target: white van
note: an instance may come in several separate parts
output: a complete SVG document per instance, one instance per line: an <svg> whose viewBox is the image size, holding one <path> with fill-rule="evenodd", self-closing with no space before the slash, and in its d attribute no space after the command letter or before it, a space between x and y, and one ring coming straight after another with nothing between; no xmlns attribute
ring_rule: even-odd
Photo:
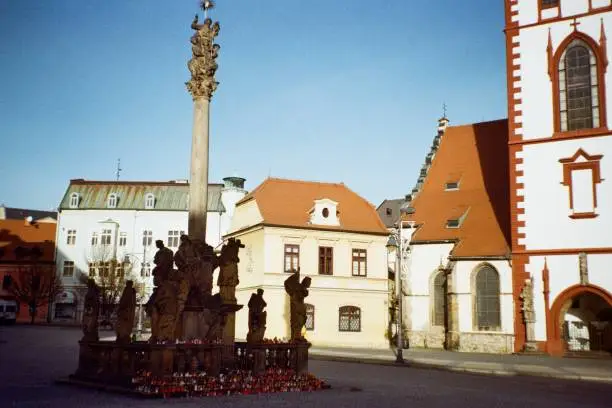
<svg viewBox="0 0 612 408"><path fill-rule="evenodd" d="M5 324L12 324L16 322L17 306L17 302L13 300L8 300L0 299L0 323Z"/></svg>

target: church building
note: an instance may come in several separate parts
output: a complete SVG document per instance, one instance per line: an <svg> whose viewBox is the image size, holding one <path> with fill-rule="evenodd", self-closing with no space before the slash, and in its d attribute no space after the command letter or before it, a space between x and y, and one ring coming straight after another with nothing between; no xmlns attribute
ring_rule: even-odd
<svg viewBox="0 0 612 408"><path fill-rule="evenodd" d="M612 81L609 63L607 37L612 34L612 2L608 0L505 0L506 24L507 68L511 237L515 336L514 351L537 350L554 355L612 350L612 132L609 127L612 117L608 108Z"/></svg>
<svg viewBox="0 0 612 408"><path fill-rule="evenodd" d="M403 265L404 285L403 312L405 330L410 348L444 348L457 351L504 353L512 353L514 340L514 310L512 294L512 272L510 256L510 234L508 188L508 162L507 145L508 123L507 119L449 127L447 118L442 118L433 145L422 169L416 186L407 198L408 211L402 215L402 232L405 248Z"/></svg>

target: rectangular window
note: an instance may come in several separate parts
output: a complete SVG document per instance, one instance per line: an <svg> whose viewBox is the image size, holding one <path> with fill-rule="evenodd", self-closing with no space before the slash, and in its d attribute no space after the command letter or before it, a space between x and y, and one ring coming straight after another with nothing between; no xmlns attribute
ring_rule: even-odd
<svg viewBox="0 0 612 408"><path fill-rule="evenodd" d="M559 4L559 0L541 0L541 6L542 8L546 8L557 7Z"/></svg>
<svg viewBox="0 0 612 408"><path fill-rule="evenodd" d="M63 268L63 276L66 277L72 277L74 274L75 269L74 262L72 261L64 261Z"/></svg>
<svg viewBox="0 0 612 408"><path fill-rule="evenodd" d="M99 273L100 277L105 277L103 278L109 277L110 273L111 266L110 262L100 262Z"/></svg>
<svg viewBox="0 0 612 408"><path fill-rule="evenodd" d="M305 304L306 312L306 318L305 329L308 331L312 331L314 330L315 316L315 309L313 305L311 304Z"/></svg>
<svg viewBox="0 0 612 408"><path fill-rule="evenodd" d="M589 213L594 212L595 207L594 203L593 186L593 173L592 169L575 169L571 171L572 201L574 213Z"/></svg>
<svg viewBox="0 0 612 408"><path fill-rule="evenodd" d="M127 233L123 232L121 232L119 238L118 246L126 246L127 244Z"/></svg>
<svg viewBox="0 0 612 408"><path fill-rule="evenodd" d="M299 245L287 244L284 247L284 271L289 273L297 271L299 267Z"/></svg>
<svg viewBox="0 0 612 408"><path fill-rule="evenodd" d="M390 208L386 208L386 214L387 216L391 216L392 214L392 209Z"/></svg>
<svg viewBox="0 0 612 408"><path fill-rule="evenodd" d="M147 247L152 245L153 235L152 236L152 231L148 230L144 230L143 233L143 246Z"/></svg>
<svg viewBox="0 0 612 408"><path fill-rule="evenodd" d="M324 275L333 275L333 247L319 247L319 274Z"/></svg>
<svg viewBox="0 0 612 408"><path fill-rule="evenodd" d="M123 279L125 276L125 271L126 267L125 263L117 263L116 267L115 268L115 276L119 278L119 279Z"/></svg>
<svg viewBox="0 0 612 408"><path fill-rule="evenodd" d="M98 245L98 234L97 232L93 232L91 240L91 245L94 246Z"/></svg>
<svg viewBox="0 0 612 408"><path fill-rule="evenodd" d="M147 262L142 265L141 272L141 277L150 277L151 273L150 263Z"/></svg>
<svg viewBox="0 0 612 408"><path fill-rule="evenodd" d="M76 241L76 230L72 229L67 231L67 245L75 245Z"/></svg>
<svg viewBox="0 0 612 408"><path fill-rule="evenodd" d="M449 228L459 228L460 224L460 220L458 219L450 219L452 220L447 220L446 227Z"/></svg>
<svg viewBox="0 0 612 408"><path fill-rule="evenodd" d="M180 240L180 236L184 234L184 231L174 230L170 230L172 231L168 231L168 237L167 246L170 248L178 248Z"/></svg>
<svg viewBox="0 0 612 408"><path fill-rule="evenodd" d="M104 229L102 232L101 237L101 245L109 245L111 244L112 234L112 230L108 229Z"/></svg>
<svg viewBox="0 0 612 408"><path fill-rule="evenodd" d="M352 249L352 276L367 276L367 251L364 249Z"/></svg>
<svg viewBox="0 0 612 408"><path fill-rule="evenodd" d="M445 185L445 190L448 191L458 190L459 188L459 183L457 182L447 182Z"/></svg>
<svg viewBox="0 0 612 408"><path fill-rule="evenodd" d="M95 262L89 262L88 267L88 271L89 277L93 277L92 278L96 276L96 271L97 267Z"/></svg>

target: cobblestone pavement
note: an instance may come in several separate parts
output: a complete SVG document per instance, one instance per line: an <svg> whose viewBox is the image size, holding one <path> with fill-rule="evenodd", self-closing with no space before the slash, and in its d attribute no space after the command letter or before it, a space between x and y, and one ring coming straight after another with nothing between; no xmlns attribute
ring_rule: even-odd
<svg viewBox="0 0 612 408"><path fill-rule="evenodd" d="M328 381L334 387L330 390L311 393L288 393L253 396L239 396L212 398L165 400L144 400L67 386L54 385L54 380L72 373L76 369L79 331L71 328L14 326L0 328L0 407L36 408L109 407L165 407L171 404L180 407L335 407L449 407L508 407L554 406L558 408L571 407L610 407L612 386L604 384L525 377L493 377L400 367L324 361L311 361L310 368L314 374Z"/></svg>

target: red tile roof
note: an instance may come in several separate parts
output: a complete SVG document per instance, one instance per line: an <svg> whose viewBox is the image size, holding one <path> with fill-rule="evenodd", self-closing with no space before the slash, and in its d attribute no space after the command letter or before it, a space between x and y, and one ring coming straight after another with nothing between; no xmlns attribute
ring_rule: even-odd
<svg viewBox="0 0 612 408"><path fill-rule="evenodd" d="M427 174L422 190L411 203L416 212L404 219L416 221L419 226L413 237L413 242L420 242L444 240L457 240L451 255L459 257L507 256L510 252L510 222L508 156L508 124L506 119L460 126L448 127L441 139L440 145ZM457 219L464 216L459 228L446 228L447 220ZM459 189L454 191L445 191L446 182L459 182Z"/></svg>
<svg viewBox="0 0 612 408"><path fill-rule="evenodd" d="M39 261L53 261L55 256L56 223L47 223L45 222L29 224L24 220L0 220L0 251L3 253L0 257L0 262L12 262L16 261L14 250L18 247L32 248L38 246L42 251L42 257Z"/></svg>
<svg viewBox="0 0 612 408"><path fill-rule="evenodd" d="M336 230L383 235L387 235L388 231L378 215L374 206L342 183L329 183L272 178L268 178L236 204L239 206L255 198L265 224L270 225L323 230ZM313 225L309 223L310 217L309 212L314 205L314 200L328 198L338 203L340 226L331 226Z"/></svg>

